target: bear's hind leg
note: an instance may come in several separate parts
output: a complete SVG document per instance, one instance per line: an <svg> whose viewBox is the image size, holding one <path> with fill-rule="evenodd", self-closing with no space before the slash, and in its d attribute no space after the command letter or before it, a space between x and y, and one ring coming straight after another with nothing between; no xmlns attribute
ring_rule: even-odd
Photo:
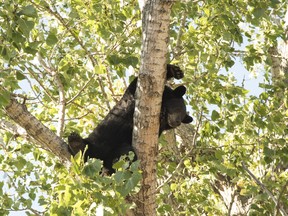
<svg viewBox="0 0 288 216"><path fill-rule="evenodd" d="M75 132L74 132L72 133L68 136L68 144L70 153L74 156L80 151L82 151L82 154L84 150L86 145L83 140L81 136Z"/></svg>

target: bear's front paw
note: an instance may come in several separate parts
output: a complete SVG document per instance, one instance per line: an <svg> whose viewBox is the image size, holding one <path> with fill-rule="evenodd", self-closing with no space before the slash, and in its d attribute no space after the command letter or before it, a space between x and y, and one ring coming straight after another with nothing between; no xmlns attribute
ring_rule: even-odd
<svg viewBox="0 0 288 216"><path fill-rule="evenodd" d="M167 67L167 79L174 77L176 79L180 79L184 77L184 75L183 71L180 69L181 68L175 65L168 64Z"/></svg>

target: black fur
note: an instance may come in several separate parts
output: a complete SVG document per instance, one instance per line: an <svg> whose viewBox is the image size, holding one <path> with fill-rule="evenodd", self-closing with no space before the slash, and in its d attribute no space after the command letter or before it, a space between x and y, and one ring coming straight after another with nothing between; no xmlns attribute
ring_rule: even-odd
<svg viewBox="0 0 288 216"><path fill-rule="evenodd" d="M120 158L120 156L126 154L130 151L134 151L132 145L133 119L135 104L135 94L137 83L137 77L130 84L121 99L112 109L104 119L93 131L88 137L84 139L76 133L72 133L68 138L69 149L72 155L77 154L80 150L84 150L86 145L88 145L88 149L85 154L85 161L88 158L95 158L103 160L104 166L108 170L110 174L114 172L112 166L116 159ZM193 119L186 112L186 108L183 97L187 89L183 86L179 86L174 90L167 86L165 86L163 94L160 119L159 137L163 131L175 128L182 123L190 123ZM167 79L174 78L179 79L183 78L183 72L176 66L167 64Z"/></svg>

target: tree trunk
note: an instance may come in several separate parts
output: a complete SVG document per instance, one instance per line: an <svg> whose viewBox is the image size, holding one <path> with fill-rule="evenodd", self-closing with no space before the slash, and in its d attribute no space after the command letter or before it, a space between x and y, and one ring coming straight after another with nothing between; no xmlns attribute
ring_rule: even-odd
<svg viewBox="0 0 288 216"><path fill-rule="evenodd" d="M169 21L172 2L168 0L164 1L158 0L149 0L144 3L142 18L142 29L143 33L140 71L136 93L136 103L134 117L133 146L136 150L137 155L141 162L141 167L143 174L142 187L135 201L137 205L135 212L136 215L156 215L156 159L158 147L159 118L161 106L162 95L164 87L167 55L169 37L168 33L169 29Z"/></svg>
<svg viewBox="0 0 288 216"><path fill-rule="evenodd" d="M273 47L272 46L269 50L269 54L271 59L272 65L271 71L272 75L272 80L274 85L278 85L278 84L282 85L284 84L287 88L288 82L288 6L286 6L286 14L284 22L285 24L285 35L286 35L285 39Z"/></svg>

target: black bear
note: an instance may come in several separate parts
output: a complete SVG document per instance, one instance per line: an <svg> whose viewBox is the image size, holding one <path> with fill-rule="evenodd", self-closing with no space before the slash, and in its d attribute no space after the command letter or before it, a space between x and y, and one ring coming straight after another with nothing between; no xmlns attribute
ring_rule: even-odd
<svg viewBox="0 0 288 216"><path fill-rule="evenodd" d="M109 174L115 172L112 166L114 161L120 158L120 156L126 154L130 151L134 151L132 145L133 119L135 104L135 94L137 83L137 77L129 85L120 101L115 105L104 119L93 131L88 137L84 139L76 133L72 133L68 138L68 143L70 152L73 156L81 150L83 151L88 144L88 148L84 155L85 161L89 158L95 158L103 160L103 164L106 169L108 169ZM167 86L165 86L163 93L160 120L159 137L163 131L175 128L182 123L190 123L193 119L186 112L186 108L183 97L187 89L183 86L179 86L174 90ZM178 66L167 64L167 80L173 78L179 79L183 78L183 73ZM135 161L137 158L135 154Z"/></svg>

